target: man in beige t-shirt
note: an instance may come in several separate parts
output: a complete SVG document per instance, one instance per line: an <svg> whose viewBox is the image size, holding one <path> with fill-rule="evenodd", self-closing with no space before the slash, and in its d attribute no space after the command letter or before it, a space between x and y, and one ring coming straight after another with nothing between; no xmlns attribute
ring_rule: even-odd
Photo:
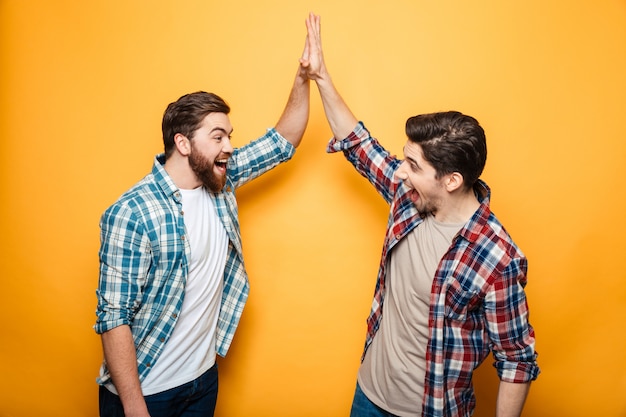
<svg viewBox="0 0 626 417"><path fill-rule="evenodd" d="M309 55L303 62L309 77L316 82L328 121L334 136L328 145L328 152L342 152L355 169L369 181L391 207L368 326L365 347L351 412L351 417L422 416L469 417L474 410L475 400L472 384L473 372L491 352L500 381L496 417L520 416L531 381L540 373L536 361L534 330L528 321L528 309L524 288L526 284L527 260L490 209L490 188L480 179L486 160L487 151L484 130L473 117L454 111L425 114L409 118L406 123L407 139L402 160L390 154L352 113L337 91L325 66L321 46L319 17L311 14L307 22Z"/></svg>

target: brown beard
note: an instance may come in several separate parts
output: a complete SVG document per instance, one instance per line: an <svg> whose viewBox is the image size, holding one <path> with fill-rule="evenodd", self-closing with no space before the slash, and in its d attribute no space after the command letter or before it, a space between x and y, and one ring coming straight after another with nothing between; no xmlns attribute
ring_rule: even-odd
<svg viewBox="0 0 626 417"><path fill-rule="evenodd" d="M189 164L192 170L200 180L205 188L209 191L214 192L220 192L226 183L226 177L220 178L214 173L214 163L210 161L197 152L194 152L193 145L189 158Z"/></svg>

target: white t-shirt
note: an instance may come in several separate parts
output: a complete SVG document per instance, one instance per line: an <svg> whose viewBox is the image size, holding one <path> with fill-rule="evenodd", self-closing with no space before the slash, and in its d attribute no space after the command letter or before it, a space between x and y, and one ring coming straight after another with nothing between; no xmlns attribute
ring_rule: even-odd
<svg viewBox="0 0 626 417"><path fill-rule="evenodd" d="M143 395L150 395L174 388L197 378L214 365L216 356L215 345L215 335L222 294L224 270L227 256L228 238L222 223L218 216L210 194L202 187L191 190L181 190L185 226L191 249L191 256L182 309L174 330L157 362L142 383Z"/></svg>

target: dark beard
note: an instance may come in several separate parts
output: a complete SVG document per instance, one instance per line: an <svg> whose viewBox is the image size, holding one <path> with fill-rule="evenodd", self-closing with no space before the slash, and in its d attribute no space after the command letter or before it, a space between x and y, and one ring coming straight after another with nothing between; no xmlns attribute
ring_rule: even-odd
<svg viewBox="0 0 626 417"><path fill-rule="evenodd" d="M191 168L206 189L212 192L220 192L224 186L226 179L225 178L218 178L213 171L214 165L208 160L192 149L192 150L189 156L189 164Z"/></svg>

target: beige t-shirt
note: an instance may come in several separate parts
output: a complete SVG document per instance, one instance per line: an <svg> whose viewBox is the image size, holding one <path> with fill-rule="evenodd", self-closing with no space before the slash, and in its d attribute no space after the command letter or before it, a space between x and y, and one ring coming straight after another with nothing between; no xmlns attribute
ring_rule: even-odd
<svg viewBox="0 0 626 417"><path fill-rule="evenodd" d="M371 401L388 412L401 416L421 416L426 362L425 357L429 334L428 321L430 298L433 279L439 262L450 246L453 238L464 224L450 224L437 222L433 216L427 216L422 223L397 244L391 253L386 282L386 291L381 324L359 370L358 381L362 390Z"/></svg>

